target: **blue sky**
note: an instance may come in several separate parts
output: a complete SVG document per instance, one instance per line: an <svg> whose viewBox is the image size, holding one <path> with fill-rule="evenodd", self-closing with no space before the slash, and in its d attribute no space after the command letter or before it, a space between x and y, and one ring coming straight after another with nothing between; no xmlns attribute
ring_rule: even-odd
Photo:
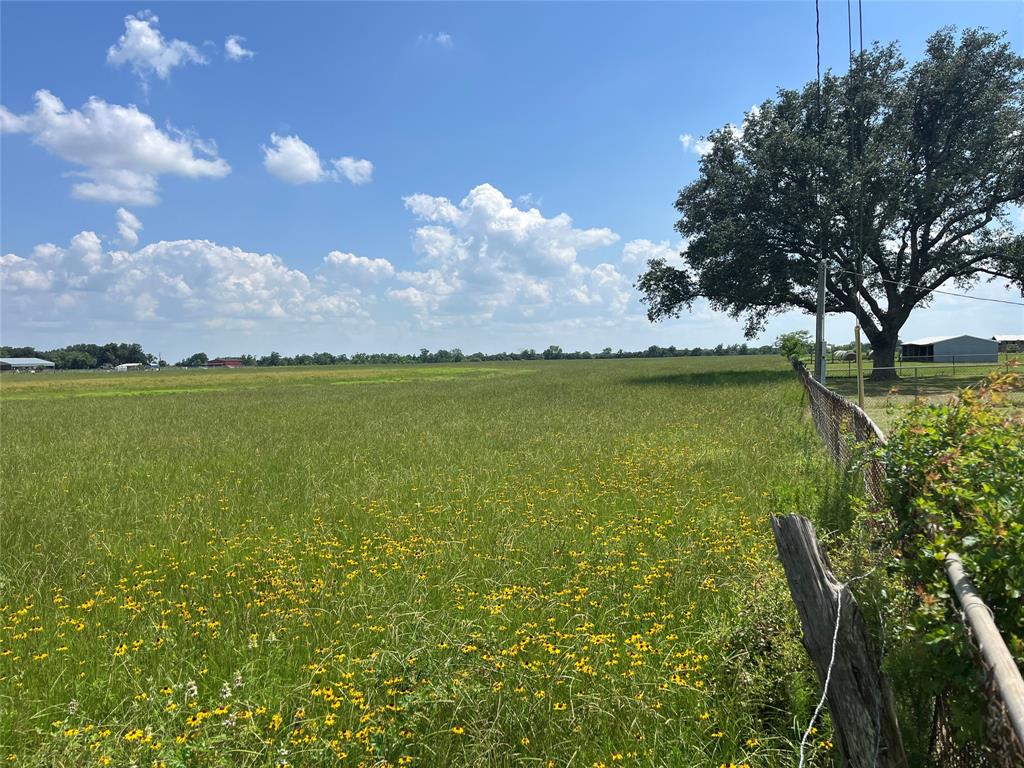
<svg viewBox="0 0 1024 768"><path fill-rule="evenodd" d="M702 306L677 321L650 325L631 285L647 256L676 249L674 198L678 189L696 176L698 154L681 143L741 117L780 87L796 87L814 77L814 5L805 3L532 4L124 3L2 3L1 90L5 117L0 154L0 247L6 266L0 336L4 344L58 345L80 341L136 340L170 358L201 349L212 354L416 349L443 346L479 349L645 347L652 343L691 346L743 341L741 325ZM1024 53L1024 3L869 3L864 5L864 40L900 40L909 59L920 56L926 36L944 24L1007 30L1014 48ZM903 337L952 331L989 335L1024 331L1021 308L946 298L914 314ZM845 68L846 3L822 4L824 65ZM813 323L795 312L773 320L763 338ZM853 334L850 320L831 320L829 336L843 342ZM978 295L1009 296L1000 286L980 286Z"/></svg>

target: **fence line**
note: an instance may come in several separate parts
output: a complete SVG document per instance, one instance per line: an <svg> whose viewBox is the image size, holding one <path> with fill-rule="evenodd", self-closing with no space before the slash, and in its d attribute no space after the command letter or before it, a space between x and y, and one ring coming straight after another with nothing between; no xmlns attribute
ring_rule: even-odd
<svg viewBox="0 0 1024 768"><path fill-rule="evenodd" d="M801 361L794 359L793 365L803 384L809 403L812 420L834 463L841 468L848 468L854 460L865 457L867 453L864 449L869 446L884 444L886 439L883 432L871 418L858 406L822 384L813 378ZM869 497L878 505L884 500L884 469L879 461L872 457L866 457L862 468L865 485Z"/></svg>
<svg viewBox="0 0 1024 768"><path fill-rule="evenodd" d="M916 379L943 377L972 376L976 375L980 378L986 374L995 370L1004 370L1009 371L1016 361L1015 353L999 353L999 359L993 362L987 354L984 362L968 359L982 355L961 355L949 356L953 359L933 361L910 357L898 357L893 366L875 366L870 358L864 357L864 369L866 374L878 370L892 371L902 378ZM854 357L844 358L834 355L828 361L827 378L856 378L857 372ZM813 361L809 358L801 360L805 365Z"/></svg>
<svg viewBox="0 0 1024 768"><path fill-rule="evenodd" d="M985 680L982 693L986 701L986 754L983 759L974 749L957 747L950 737L950 725L941 714L946 708L941 700L936 702L936 716L932 734L933 756L937 763L948 768L974 768L982 763L1003 768L1020 768L1024 763L1024 680L996 627L989 609L972 588L957 553L950 553L946 560L946 573L956 596L964 623L975 650L975 656ZM804 387L815 427L834 463L843 470L851 467L854 461L860 461L867 494L876 505L885 504L884 467L869 449L886 443L885 434L861 408L814 379L801 361L794 358L792 363Z"/></svg>

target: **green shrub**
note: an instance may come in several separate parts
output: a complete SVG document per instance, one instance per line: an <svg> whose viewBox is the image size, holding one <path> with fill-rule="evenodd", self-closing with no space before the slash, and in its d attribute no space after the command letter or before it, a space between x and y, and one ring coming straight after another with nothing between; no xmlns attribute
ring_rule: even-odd
<svg viewBox="0 0 1024 768"><path fill-rule="evenodd" d="M878 450L886 468L886 491L892 515L890 534L894 574L904 579L916 598L894 651L902 668L921 685L918 695L940 696L955 692L955 719L964 732L981 728L980 700L970 692L978 690L977 672L944 570L944 558L948 552L958 552L982 597L991 608L1000 631L1019 664L1024 661L1024 467L1024 416L1005 406L1004 393L1021 382L1013 373L992 376L976 389L966 389L945 405L916 403L890 433L887 444Z"/></svg>

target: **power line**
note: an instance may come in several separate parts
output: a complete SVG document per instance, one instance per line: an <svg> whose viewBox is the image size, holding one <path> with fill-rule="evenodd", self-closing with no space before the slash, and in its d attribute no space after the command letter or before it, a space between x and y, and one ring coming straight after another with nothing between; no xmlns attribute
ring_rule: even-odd
<svg viewBox="0 0 1024 768"><path fill-rule="evenodd" d="M867 275L850 270L839 269L838 272L848 274L866 279L877 279L884 283L887 283L924 290L934 293L980 301L1005 304L1024 307L1024 302L996 298L973 296L968 294L934 289L930 289L925 286L917 285L902 281L889 280L882 278L873 278Z"/></svg>
<svg viewBox="0 0 1024 768"><path fill-rule="evenodd" d="M859 31L859 37L860 57L863 62L863 52L864 48L863 33L863 15L862 0L858 0L858 9Z"/></svg>
<svg viewBox="0 0 1024 768"><path fill-rule="evenodd" d="M818 109L820 118L820 101L821 79L821 55L820 32L820 9L819 0L815 0L815 25L816 47L816 77L818 96Z"/></svg>
<svg viewBox="0 0 1024 768"><path fill-rule="evenodd" d="M852 10L851 8L852 0L847 0L848 22L848 52L851 63L853 59L852 32Z"/></svg>

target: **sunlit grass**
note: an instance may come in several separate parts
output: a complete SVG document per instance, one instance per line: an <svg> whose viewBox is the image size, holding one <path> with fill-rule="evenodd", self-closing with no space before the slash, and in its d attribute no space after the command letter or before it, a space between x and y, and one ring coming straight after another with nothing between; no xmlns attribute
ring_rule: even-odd
<svg viewBox="0 0 1024 768"><path fill-rule="evenodd" d="M823 465L802 412L800 386L782 359L702 359L446 366L23 376L0 380L3 491L0 566L0 760L12 754L20 765L599 765L790 765L796 717L805 718L815 691L802 663L778 674L797 646L767 524L767 514L812 506ZM757 628L765 604L775 630ZM375 386L329 386L354 380Z"/></svg>

